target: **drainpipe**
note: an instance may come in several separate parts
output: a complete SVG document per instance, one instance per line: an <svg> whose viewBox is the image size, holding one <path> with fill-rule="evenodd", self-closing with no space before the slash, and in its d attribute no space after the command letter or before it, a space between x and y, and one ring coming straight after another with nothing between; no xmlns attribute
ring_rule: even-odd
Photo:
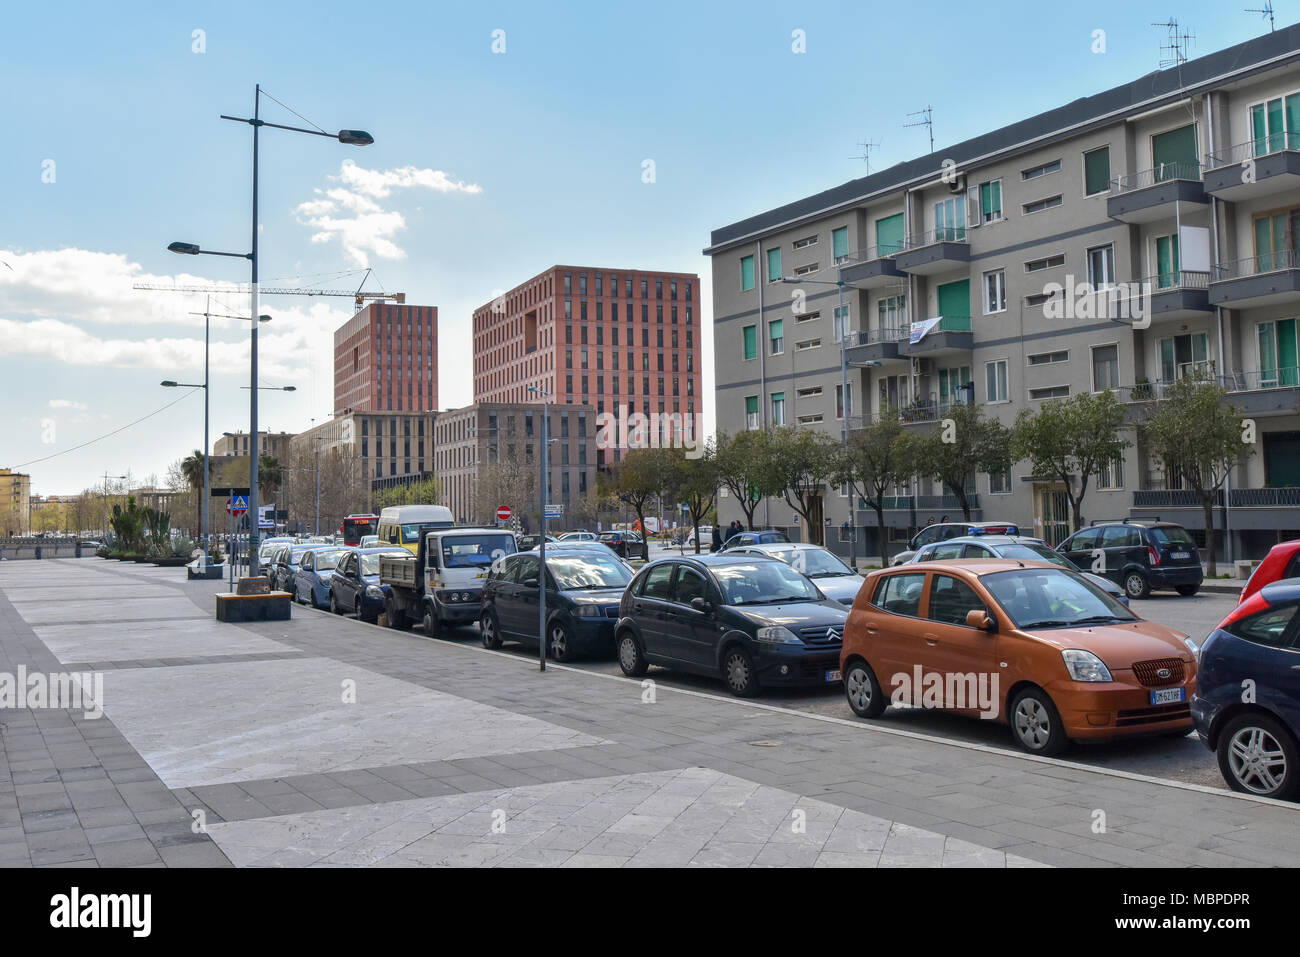
<svg viewBox="0 0 1300 957"><path fill-rule="evenodd" d="M1223 487L1224 559L1230 566L1233 562L1233 550L1230 527L1231 467L1228 468ZM1210 202L1212 236L1211 253L1211 278L1213 278L1220 261L1218 213L1219 199L1212 196ZM1225 353L1223 311L1221 307L1215 306L1218 346L1218 366L1220 378L1226 374L1226 358ZM1213 106L1211 94L1207 92L1204 96L1209 154L1214 155L1216 147Z"/></svg>
<svg viewBox="0 0 1300 957"><path fill-rule="evenodd" d="M766 351L765 342L764 295L764 282L760 281L763 263L763 252L762 239L756 240L755 268L755 280L759 301L757 331L757 349L760 361L760 428L766 429L768 424L766 414L768 397L766 391L765 363ZM770 527L770 502L768 497L764 497L763 503L764 523L765 527Z"/></svg>

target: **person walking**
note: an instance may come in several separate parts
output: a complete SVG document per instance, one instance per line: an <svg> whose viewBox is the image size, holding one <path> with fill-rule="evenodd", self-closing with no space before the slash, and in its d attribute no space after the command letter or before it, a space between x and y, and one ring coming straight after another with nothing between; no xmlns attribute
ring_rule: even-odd
<svg viewBox="0 0 1300 957"><path fill-rule="evenodd" d="M715 522L712 529L712 541L710 549L711 554L720 551L723 544L723 540L720 528Z"/></svg>

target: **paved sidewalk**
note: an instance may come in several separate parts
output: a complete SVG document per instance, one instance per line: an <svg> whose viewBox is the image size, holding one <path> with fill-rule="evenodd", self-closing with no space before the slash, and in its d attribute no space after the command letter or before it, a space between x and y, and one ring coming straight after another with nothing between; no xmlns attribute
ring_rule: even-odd
<svg viewBox="0 0 1300 957"><path fill-rule="evenodd" d="M85 717L81 708L0 709L0 865L412 865L591 866L732 865L913 866L1147 865L1152 866L1295 864L1300 855L1294 808L1098 772L1058 762L894 733L846 716L838 720L658 686L553 666L541 675L529 660L484 650L469 640L441 643L295 606L293 621L234 626L213 621L214 582L184 583L176 569L86 559L0 565L0 672L92 672L103 679L102 718Z"/></svg>

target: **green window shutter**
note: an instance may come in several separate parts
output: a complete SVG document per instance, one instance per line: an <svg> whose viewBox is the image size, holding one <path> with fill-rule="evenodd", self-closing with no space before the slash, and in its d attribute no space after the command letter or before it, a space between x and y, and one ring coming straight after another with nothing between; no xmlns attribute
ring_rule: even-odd
<svg viewBox="0 0 1300 957"><path fill-rule="evenodd" d="M1300 378L1300 369L1297 369L1297 335L1295 318L1277 321L1277 351L1281 384L1285 386L1295 386Z"/></svg>
<svg viewBox="0 0 1300 957"><path fill-rule="evenodd" d="M749 360L757 358L756 326L745 326L743 331L744 353L744 359Z"/></svg>
<svg viewBox="0 0 1300 957"><path fill-rule="evenodd" d="M750 396L745 399L747 415L756 415L759 410L759 401L757 396Z"/></svg>
<svg viewBox="0 0 1300 957"><path fill-rule="evenodd" d="M904 237L904 215L900 213L893 216L882 218L876 221L876 232L877 254L881 256L891 255L902 250Z"/></svg>
<svg viewBox="0 0 1300 957"><path fill-rule="evenodd" d="M1267 153L1265 110L1262 104L1251 107L1251 128L1254 141L1254 150L1256 157Z"/></svg>
<svg viewBox="0 0 1300 957"><path fill-rule="evenodd" d="M938 286L937 295L939 314L944 319L940 326L940 331L971 331L970 280L966 279Z"/></svg>
<svg viewBox="0 0 1300 957"><path fill-rule="evenodd" d="M999 180L993 182L981 184L980 191L981 213L986 219L995 218L1001 214L1001 184Z"/></svg>
<svg viewBox="0 0 1300 957"><path fill-rule="evenodd" d="M752 255L741 258L741 274L742 292L754 289L754 257Z"/></svg>
<svg viewBox="0 0 1300 957"><path fill-rule="evenodd" d="M833 255L837 258L848 255L848 244L847 227L842 227L832 231L833 246Z"/></svg>
<svg viewBox="0 0 1300 957"><path fill-rule="evenodd" d="M771 320L769 323L769 338L773 340L783 338L783 320Z"/></svg>
<svg viewBox="0 0 1300 957"><path fill-rule="evenodd" d="M1281 97L1267 102L1268 149L1269 153L1281 149L1284 141L1283 132L1283 102Z"/></svg>
<svg viewBox="0 0 1300 957"><path fill-rule="evenodd" d="M1085 189L1088 196L1109 190L1110 176L1109 147L1104 147L1085 154Z"/></svg>
<svg viewBox="0 0 1300 957"><path fill-rule="evenodd" d="M1189 125L1157 135L1152 138L1153 146L1153 158L1157 181L1164 181L1177 178L1199 178L1199 163L1197 157L1196 134L1195 125Z"/></svg>
<svg viewBox="0 0 1300 957"><path fill-rule="evenodd" d="M782 275L782 257L780 248L774 248L767 251L768 265L768 281L778 281Z"/></svg>
<svg viewBox="0 0 1300 957"><path fill-rule="evenodd" d="M1288 149L1300 149L1300 94L1293 94L1285 98L1285 119L1286 133L1283 148Z"/></svg>
<svg viewBox="0 0 1300 957"><path fill-rule="evenodd" d="M1169 288L1178 282L1180 268L1179 259L1178 236L1157 237L1156 245L1158 272L1158 288Z"/></svg>

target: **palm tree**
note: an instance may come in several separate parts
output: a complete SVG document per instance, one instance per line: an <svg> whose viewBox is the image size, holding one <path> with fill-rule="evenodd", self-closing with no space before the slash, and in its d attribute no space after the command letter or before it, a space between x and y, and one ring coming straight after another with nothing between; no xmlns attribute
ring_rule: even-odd
<svg viewBox="0 0 1300 957"><path fill-rule="evenodd" d="M202 495L204 484L204 470L205 456L203 450L195 449L192 454L183 459L180 466L182 474L189 485L196 495L196 529L202 529ZM212 463L208 459L210 468Z"/></svg>
<svg viewBox="0 0 1300 957"><path fill-rule="evenodd" d="M263 455L259 457L258 470L258 490L264 500L271 498L281 488L284 475L284 468L275 456ZM278 523L278 506L276 519Z"/></svg>

